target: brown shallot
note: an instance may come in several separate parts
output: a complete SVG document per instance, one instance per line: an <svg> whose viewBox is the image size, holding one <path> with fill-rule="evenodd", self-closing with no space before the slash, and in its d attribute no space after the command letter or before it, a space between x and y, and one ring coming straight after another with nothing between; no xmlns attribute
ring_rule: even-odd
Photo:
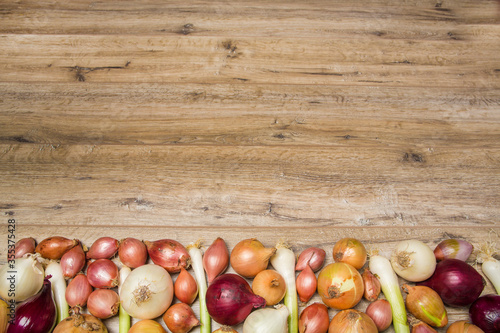
<svg viewBox="0 0 500 333"><path fill-rule="evenodd" d="M308 264L313 271L313 272L317 272L323 265L326 257L326 253L323 249L315 247L310 247L303 251L302 251L297 260L295 270L300 271L304 270Z"/></svg>
<svg viewBox="0 0 500 333"><path fill-rule="evenodd" d="M208 248L203 255L203 267L206 273L208 283L211 283L216 277L224 272L227 268L229 264L229 252L225 242L222 238L218 237Z"/></svg>
<svg viewBox="0 0 500 333"><path fill-rule="evenodd" d="M174 286L174 294L176 298L183 303L190 305L194 302L198 294L198 287L195 279L185 268L181 267L181 270L175 281Z"/></svg>
<svg viewBox="0 0 500 333"><path fill-rule="evenodd" d="M129 237L120 241L118 251L118 255L121 262L126 266L130 268L136 268L145 264L146 264L148 257L148 253L146 245L141 241L135 238Z"/></svg>
<svg viewBox="0 0 500 333"><path fill-rule="evenodd" d="M365 299L371 302L376 301L379 296L381 291L381 287L380 282L371 272L367 267L362 273L362 277L364 285L364 295L363 295Z"/></svg>
<svg viewBox="0 0 500 333"><path fill-rule="evenodd" d="M113 257L117 253L118 249L119 243L115 238L109 237L102 237L94 241L92 245L89 249L86 255L88 259L109 259Z"/></svg>
<svg viewBox="0 0 500 333"><path fill-rule="evenodd" d="M200 325L200 321L197 319L193 310L190 306L184 303L176 303L168 308L162 317L168 329L173 333L185 333L189 332L192 328Z"/></svg>
<svg viewBox="0 0 500 333"><path fill-rule="evenodd" d="M170 273L176 273L180 271L181 267L189 268L190 264L190 256L187 250L183 245L176 241L171 239L162 239L151 242L144 241L150 257L154 264L158 265L166 269Z"/></svg>
<svg viewBox="0 0 500 333"><path fill-rule="evenodd" d="M79 243L77 239L70 239L60 236L54 236L45 239L40 242L35 248L35 252L40 254L43 258L56 260L61 258L64 254Z"/></svg>
<svg viewBox="0 0 500 333"><path fill-rule="evenodd" d="M79 241L79 244L74 247L65 253L61 258L60 262L63 273L64 278L68 279L73 277L83 269L86 263L86 258L85 253Z"/></svg>

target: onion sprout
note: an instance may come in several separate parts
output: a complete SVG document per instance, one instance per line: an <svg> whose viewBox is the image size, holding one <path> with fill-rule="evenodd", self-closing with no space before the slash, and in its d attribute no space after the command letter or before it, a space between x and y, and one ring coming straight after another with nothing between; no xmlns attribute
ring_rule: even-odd
<svg viewBox="0 0 500 333"><path fill-rule="evenodd" d="M127 333L129 330L131 326L131 318L129 314L127 313L123 307L121 302L120 301L119 310L119 333ZM128 266L124 266L120 269L119 280L119 284L118 293L120 293L121 289L121 287L127 276L130 274L131 270Z"/></svg>
<svg viewBox="0 0 500 333"><path fill-rule="evenodd" d="M198 291L200 311L200 333L211 333L211 318L208 312L206 304L206 298L207 286L205 272L203 267L202 252L200 248L201 246L201 241L197 241L196 243L188 245L187 249L191 258L191 264L193 268L195 277L198 287Z"/></svg>
<svg viewBox="0 0 500 333"><path fill-rule="evenodd" d="M69 316L69 306L67 302L65 297L66 289L66 282L64 278L62 269L60 263L56 261L52 260L46 265L45 271L45 275L47 278L50 274L50 279L52 290L57 310L57 323L58 323Z"/></svg>
<svg viewBox="0 0 500 333"><path fill-rule="evenodd" d="M391 306L392 312L394 329L396 333L410 333L410 331L407 319L407 315L404 301L400 290L398 278L391 265L390 261L386 258L376 253L370 254L369 268L372 273L379 279L382 291Z"/></svg>
<svg viewBox="0 0 500 333"><path fill-rule="evenodd" d="M272 266L284 277L286 284L286 293L284 299L284 304L287 306L289 314L288 319L288 333L298 333L298 304L296 286L295 261L295 256L292 250L282 243L281 242L276 245L276 252L270 259Z"/></svg>

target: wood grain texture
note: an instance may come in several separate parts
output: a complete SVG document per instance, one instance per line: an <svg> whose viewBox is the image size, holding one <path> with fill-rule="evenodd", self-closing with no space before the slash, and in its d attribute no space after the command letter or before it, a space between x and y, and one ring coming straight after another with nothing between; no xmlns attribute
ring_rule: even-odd
<svg viewBox="0 0 500 333"><path fill-rule="evenodd" d="M242 239L256 237L269 246L280 240L286 240L297 254L308 246L320 246L329 253L337 240L348 235L361 239L370 248L383 248L387 256L398 240L416 238L433 247L444 238L468 239L477 246L486 241L499 242L500 196L500 1L446 0L278 1L113 1L0 0L0 256L0 264L6 262L9 219L16 222L15 238L32 236L39 240L57 234L82 240L87 246L104 234L120 239L129 235L148 240L171 237L186 245L202 237L207 243L221 235L231 248ZM467 308L449 308L450 322L467 318ZM117 318L105 321L111 333L117 332ZM489 283L483 293L494 291ZM364 310L367 304L363 301L357 308ZM468 262L475 265L475 253Z"/></svg>

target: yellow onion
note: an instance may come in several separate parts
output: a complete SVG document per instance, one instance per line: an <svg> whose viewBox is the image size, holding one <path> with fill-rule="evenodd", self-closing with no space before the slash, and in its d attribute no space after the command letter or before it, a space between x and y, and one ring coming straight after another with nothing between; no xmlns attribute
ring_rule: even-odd
<svg viewBox="0 0 500 333"><path fill-rule="evenodd" d="M7 325L9 320L9 309L6 302L4 300L0 299L0 333L5 333L7 329Z"/></svg>
<svg viewBox="0 0 500 333"><path fill-rule="evenodd" d="M231 267L240 275L247 278L253 278L260 272L267 269L270 259L276 251L276 248L266 248L261 242L254 238L243 240L236 244L231 253L230 260Z"/></svg>
<svg viewBox="0 0 500 333"><path fill-rule="evenodd" d="M484 331L475 325L472 324L464 320L460 320L453 323L449 326L446 332L447 333L484 333Z"/></svg>
<svg viewBox="0 0 500 333"><path fill-rule="evenodd" d="M318 282L317 290L323 302L328 306L335 309L342 310L351 308L358 304L364 293L364 287L362 278L359 272L352 266L346 263L331 263L323 268L319 274L317 284Z"/></svg>
<svg viewBox="0 0 500 333"><path fill-rule="evenodd" d="M316 291L317 287L317 281L316 277L314 273L308 264L305 269L301 272L299 274L296 279L296 287L299 298L301 302L306 303L310 300Z"/></svg>
<svg viewBox="0 0 500 333"><path fill-rule="evenodd" d="M257 295L263 297L266 301L266 305L269 306L275 305L280 302L283 298L286 292L286 284L284 279L277 271L273 270L263 270L257 274L253 280L252 285L252 291Z"/></svg>
<svg viewBox="0 0 500 333"><path fill-rule="evenodd" d="M323 304L319 303L313 303L305 308L301 313L299 317L298 328L300 333L326 333L328 330L330 321L327 307Z"/></svg>
<svg viewBox="0 0 500 333"><path fill-rule="evenodd" d="M137 322L133 325L132 326L128 332L129 333L167 333L167 331L163 328L161 324L154 320L150 319L144 319Z"/></svg>
<svg viewBox="0 0 500 333"><path fill-rule="evenodd" d="M335 262L340 262L347 263L358 269L362 268L366 262L367 258L367 252L365 246L358 240L354 238L344 238L338 241L337 241L333 248L333 258Z"/></svg>
<svg viewBox="0 0 500 333"><path fill-rule="evenodd" d="M193 310L190 306L184 303L176 303L168 308L162 317L168 329L173 333L185 333L189 332L192 328L200 325L200 321L197 319Z"/></svg>
<svg viewBox="0 0 500 333"><path fill-rule="evenodd" d="M364 298L369 301L371 302L375 301L379 297L381 290L381 285L379 279L376 278L367 267L362 274L363 281L364 285Z"/></svg>
<svg viewBox="0 0 500 333"><path fill-rule="evenodd" d="M72 314L68 317L61 321L55 328L52 333L109 333L106 327L101 320L89 314L80 313L81 308L77 307L71 310Z"/></svg>
<svg viewBox="0 0 500 333"><path fill-rule="evenodd" d="M229 252L227 248L226 244L222 238L218 237L210 246L205 252L202 259L203 267L206 273L208 283L210 283L218 276L224 272L227 268L229 264Z"/></svg>
<svg viewBox="0 0 500 333"><path fill-rule="evenodd" d="M406 307L410 313L414 315L418 319L429 325L436 327L443 327L447 325L448 321L447 312L440 296L431 288L424 286L409 286L407 283L402 286L403 291L408 294L405 301Z"/></svg>
<svg viewBox="0 0 500 333"><path fill-rule="evenodd" d="M181 267L181 271L175 281L174 286L174 294L177 299L183 303L190 305L194 302L198 294L198 286L194 278L185 268Z"/></svg>
<svg viewBox="0 0 500 333"><path fill-rule="evenodd" d="M378 329L373 321L367 314L354 309L347 309L339 312L335 315L330 323L328 333L378 333Z"/></svg>
<svg viewBox="0 0 500 333"><path fill-rule="evenodd" d="M40 254L44 258L51 259L56 260L54 259L59 259L68 251L79 243L78 240L73 239L73 240L60 236L53 236L55 237L50 237L43 240L35 247L35 252Z"/></svg>
<svg viewBox="0 0 500 333"><path fill-rule="evenodd" d="M221 326L221 327L213 331L212 333L238 333L237 331L233 329L229 326Z"/></svg>

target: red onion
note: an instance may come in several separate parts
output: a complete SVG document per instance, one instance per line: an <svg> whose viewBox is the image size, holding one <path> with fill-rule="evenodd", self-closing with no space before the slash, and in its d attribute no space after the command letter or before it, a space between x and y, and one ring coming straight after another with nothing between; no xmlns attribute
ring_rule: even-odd
<svg viewBox="0 0 500 333"><path fill-rule="evenodd" d="M118 268L114 262L108 259L99 259L89 264L87 268L87 277L90 284L95 288L112 288L118 285L119 272Z"/></svg>
<svg viewBox="0 0 500 333"><path fill-rule="evenodd" d="M121 262L128 267L132 268L136 268L143 265L147 262L148 254L146 246L143 242L137 239L129 237L120 241L120 243L118 251L118 255Z"/></svg>
<svg viewBox="0 0 500 333"><path fill-rule="evenodd" d="M14 321L8 325L7 333L23 333L27 332L34 333L50 333L56 324L57 314L55 303L52 297L50 275L45 277L42 288L39 293L29 298L16 309Z"/></svg>
<svg viewBox="0 0 500 333"><path fill-rule="evenodd" d="M472 323L482 329L486 333L493 333L500 332L500 296L498 295L491 294L479 297L476 301L473 302L469 309L469 313Z"/></svg>
<svg viewBox="0 0 500 333"><path fill-rule="evenodd" d="M211 317L218 323L222 325L233 326L242 323L254 308L262 308L266 306L266 301L263 297L258 296L253 293L249 284L245 279L238 275L230 273L226 273L219 276L213 280L206 293L206 301L207 309Z"/></svg>
<svg viewBox="0 0 500 333"><path fill-rule="evenodd" d="M75 277L74 276L84 268L86 261L86 257L81 244L79 244L74 247L65 253L61 258L60 262L62 271L63 271L63 275L66 279Z"/></svg>
<svg viewBox="0 0 500 333"><path fill-rule="evenodd" d="M109 237L101 237L94 242L88 251L86 255L88 259L108 259L113 257L116 253L118 251L119 243L115 238Z"/></svg>
<svg viewBox="0 0 500 333"><path fill-rule="evenodd" d="M445 259L437 264L434 274L427 280L418 284L423 285L431 288L437 292L445 304L456 307L469 305L479 297L485 286L485 282L481 275L471 266L463 261L458 259Z"/></svg>

